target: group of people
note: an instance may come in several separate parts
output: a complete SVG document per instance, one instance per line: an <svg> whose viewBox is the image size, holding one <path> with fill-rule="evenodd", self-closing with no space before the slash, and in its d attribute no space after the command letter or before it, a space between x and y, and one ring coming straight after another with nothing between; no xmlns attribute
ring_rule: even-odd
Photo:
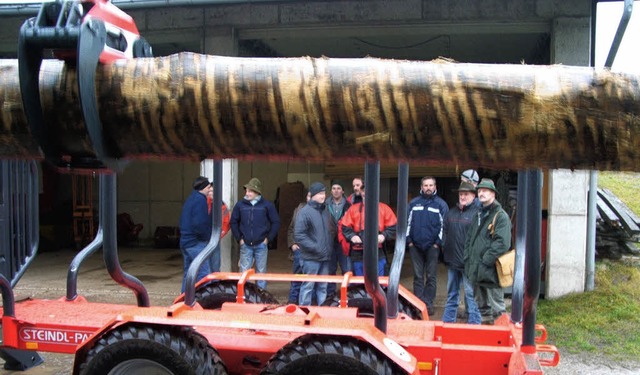
<svg viewBox="0 0 640 375"><path fill-rule="evenodd" d="M499 284L495 263L497 259L511 248L511 220L496 198L497 190L492 179L485 178L478 182L479 177L475 169L463 172L458 190L458 203L449 209L443 220L443 253L444 263L448 267L447 300L442 318L443 322L456 322L460 296L460 287L464 288L466 315L468 324L489 323L506 311L503 291Z"/></svg>
<svg viewBox="0 0 640 375"><path fill-rule="evenodd" d="M262 185L260 179L253 178L244 186L245 194L242 200L235 205L230 215L223 201L222 206L222 225L220 238L224 237L231 229L234 238L239 244L240 248L239 267L241 273L249 269L255 264L256 272L266 274L267 268L268 243L274 240L280 226L280 219L274 204L262 197ZM212 218L213 188L211 183L206 177L200 176L195 179L192 192L184 203L180 219L180 246L184 261L184 267L182 287L184 293L187 271L197 256L205 249L211 238L212 232ZM196 281L211 273L220 271L221 259L220 248L218 245L211 255L209 262L205 262L198 270ZM266 289L266 281L261 280L256 283L261 288Z"/></svg>
<svg viewBox="0 0 640 375"><path fill-rule="evenodd" d="M306 203L301 204L295 211L289 229L288 245L293 253L293 272L310 275L335 275L339 266L342 274L351 271L357 276L364 275L363 258L364 208L365 192L364 181L360 176L353 180L354 193L347 198L341 185L335 182L331 187L331 197L327 198L326 188L322 182L315 182L310 185ZM335 292L336 287L335 283L309 282L292 282L288 302L301 305L322 304L328 296ZM378 239L379 252L378 274L383 276L386 262L382 247L385 241L395 238L397 219L390 207L383 203L379 203L379 216Z"/></svg>
<svg viewBox="0 0 640 375"><path fill-rule="evenodd" d="M511 221L496 199L497 190L492 180L485 178L481 182L475 169L462 172L458 195L458 202L450 208L437 192L436 178L430 176L422 178L419 195L409 202L407 222L407 244L413 267L413 292L426 304L429 315L433 315L437 284L437 266L441 259L448 268L447 300L442 319L446 322L456 322L460 296L460 287L464 287L465 305L468 323L476 324L492 320L506 311L502 290L499 286L495 266L498 257L509 250L511 243ZM362 177L355 177L352 184L353 193L347 197L341 184L333 183L329 197L322 181L310 184L305 201L295 209L288 231L288 246L292 253L293 273L313 275L335 275L339 267L342 274L351 271L357 276L363 275L363 243L366 190ZM227 211L227 228L223 219L223 234L230 229L240 248L239 271L243 272L255 265L257 274L266 272L267 264L268 243L275 238L281 223L275 205L262 197L262 184L257 178L252 178L244 187L246 196L234 206L230 219ZM185 202L180 222L181 235L180 244L184 258L184 274L197 255L206 247L211 235L211 208L212 186L205 177L198 177L193 185L194 191ZM322 304L336 289L335 283L309 282L291 282L288 302L300 305ZM378 213L378 275L383 276L387 261L383 244L395 238L397 218L390 206L380 202ZM198 278L220 270L220 254L218 248L212 255L213 260L199 269ZM258 281L258 287L266 288L266 281Z"/></svg>

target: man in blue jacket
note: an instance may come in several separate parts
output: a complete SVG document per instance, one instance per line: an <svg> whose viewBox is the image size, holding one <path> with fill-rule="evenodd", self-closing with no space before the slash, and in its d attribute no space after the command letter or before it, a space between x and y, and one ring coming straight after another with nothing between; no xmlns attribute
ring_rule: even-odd
<svg viewBox="0 0 640 375"><path fill-rule="evenodd" d="M183 206L180 221L180 246L184 261L183 279L181 291L184 293L186 273L193 261L207 245L210 240L212 233L212 217L208 210L207 196L212 189L212 185L206 177L200 176L193 183L193 191L186 200ZM210 273L209 262L204 262L198 271L196 280L199 280Z"/></svg>
<svg viewBox="0 0 640 375"><path fill-rule="evenodd" d="M406 241L408 245L411 258L413 263L414 275L413 290L415 295L426 304L430 317L434 314L434 300L436 295L437 281L437 267L440 250L442 243L442 233L444 218L448 211L448 207L445 201L437 195L436 180L433 176L422 177L420 195L410 201L408 209L409 215Z"/></svg>
<svg viewBox="0 0 640 375"><path fill-rule="evenodd" d="M240 248L239 271L243 272L251 268L255 260L256 273L267 273L268 243L276 238L280 225L280 219L273 203L263 198L261 192L262 185L259 179L253 177L248 183L244 185L245 193L243 200L238 202L233 209L230 221L231 230L235 239L239 242ZM261 288L266 289L266 281L261 280L256 283Z"/></svg>

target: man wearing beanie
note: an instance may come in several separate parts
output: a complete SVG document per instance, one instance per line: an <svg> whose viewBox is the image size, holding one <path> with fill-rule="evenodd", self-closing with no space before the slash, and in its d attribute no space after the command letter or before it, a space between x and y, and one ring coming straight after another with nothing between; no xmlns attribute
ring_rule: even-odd
<svg viewBox="0 0 640 375"><path fill-rule="evenodd" d="M234 206L230 220L230 224L233 235L240 247L239 271L244 272L252 267L255 261L256 273L267 273L268 243L276 238L280 225L280 219L273 203L262 197L262 185L260 179L252 178L245 186L245 197ZM256 283L261 289L266 289L267 281L260 280Z"/></svg>
<svg viewBox="0 0 640 375"><path fill-rule="evenodd" d="M184 293L186 273L193 261L207 245L210 240L212 233L212 217L208 210L207 197L212 188L211 184L206 177L200 176L192 183L193 190L183 205L180 221L180 246L184 261L183 279L181 291ZM198 271L196 280L199 280L211 272L209 262L204 262Z"/></svg>
<svg viewBox="0 0 640 375"><path fill-rule="evenodd" d="M330 213L325 209L326 187L320 182L313 182L309 189L309 198L308 204L301 208L296 218L294 228L294 239L299 248L303 274L312 275L327 275L329 271L329 263L336 233L335 227L332 223ZM299 305L306 306L311 305L314 295L316 303L320 305L325 301L327 293L327 283L303 282L300 289Z"/></svg>
<svg viewBox="0 0 640 375"><path fill-rule="evenodd" d="M511 248L511 222L509 217L496 199L497 190L493 181L487 178L483 178L477 187L478 198L482 205L477 217L472 223L465 244L465 272L469 280L475 287L475 297L484 323L492 323L494 319L506 311L503 291L499 284L495 263L497 259Z"/></svg>

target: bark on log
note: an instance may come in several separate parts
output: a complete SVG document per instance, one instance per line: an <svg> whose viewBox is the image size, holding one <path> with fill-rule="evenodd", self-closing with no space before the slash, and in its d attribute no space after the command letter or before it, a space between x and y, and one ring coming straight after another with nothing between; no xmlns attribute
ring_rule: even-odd
<svg viewBox="0 0 640 375"><path fill-rule="evenodd" d="M581 67L471 64L364 59L295 58L291 59L239 58L183 53L164 57L123 61L98 68L96 86L100 114L106 135L125 159L218 157L341 160L370 158L388 160L408 159L424 165L475 165L479 167L522 168L578 168L608 170L640 170L640 77ZM91 144L86 133L78 103L75 72L72 67L58 61L44 61L41 73L41 95L51 137L69 154L92 154ZM0 157L34 158L39 156L37 145L30 133L22 108L16 60L0 60Z"/></svg>

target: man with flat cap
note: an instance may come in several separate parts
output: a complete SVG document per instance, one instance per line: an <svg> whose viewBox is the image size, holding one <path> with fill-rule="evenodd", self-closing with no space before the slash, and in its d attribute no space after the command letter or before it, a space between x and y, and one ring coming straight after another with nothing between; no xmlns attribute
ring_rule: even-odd
<svg viewBox="0 0 640 375"><path fill-rule="evenodd" d="M255 261L256 273L267 273L268 243L276 238L280 225L280 218L273 203L262 197L262 185L260 179L253 178L244 186L246 196L234 206L230 220L230 224L233 235L240 246L239 271L244 272L252 267ZM260 280L256 283L261 289L266 289L266 280Z"/></svg>
<svg viewBox="0 0 640 375"><path fill-rule="evenodd" d="M329 264L334 246L336 227L332 222L331 215L325 206L326 194L326 189L323 183L315 182L310 185L308 203L300 209L296 218L294 228L294 239L299 248L303 274L310 275L329 275ZM327 293L327 283L313 282L303 282L300 289L299 300L299 305L306 306L311 305L313 297L319 306L325 301Z"/></svg>
<svg viewBox="0 0 640 375"><path fill-rule="evenodd" d="M472 324L481 324L481 317L474 296L473 285L464 274L465 258L464 247L469 229L474 220L477 220L477 214L480 209L474 202L476 195L476 189L472 184L462 181L458 189L458 203L450 208L444 218L443 229L443 256L444 262L448 269L447 300L442 318L442 322L453 323L457 322L457 313L460 297L460 286L464 286L464 298L468 312L467 323Z"/></svg>
<svg viewBox="0 0 640 375"><path fill-rule="evenodd" d="M484 177L477 186L477 194L482 207L472 224L465 243L465 272L469 280L475 287L474 295L484 323L493 323L493 320L506 311L503 291L499 284L495 263L497 259L511 248L511 220L496 198L497 191L493 180Z"/></svg>
<svg viewBox="0 0 640 375"><path fill-rule="evenodd" d="M193 261L207 245L210 240L212 233L212 217L208 210L207 197L209 193L212 189L212 185L206 177L198 176L192 184L193 190L183 205L180 221L180 246L184 261L183 279L181 290L184 293L186 273ZM209 262L204 262L198 271L196 280L199 280L211 272Z"/></svg>

